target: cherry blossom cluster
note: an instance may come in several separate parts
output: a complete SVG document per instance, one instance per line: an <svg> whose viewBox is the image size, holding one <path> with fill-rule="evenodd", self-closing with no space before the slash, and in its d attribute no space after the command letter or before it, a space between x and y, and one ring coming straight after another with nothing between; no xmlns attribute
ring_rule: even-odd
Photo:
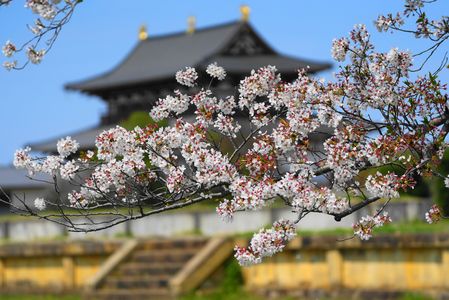
<svg viewBox="0 0 449 300"><path fill-rule="evenodd" d="M373 229L377 227L380 227L391 222L392 221L387 212L383 212L382 214L377 214L374 216L366 216L361 218L357 223L353 224L354 234L362 240L369 240L372 236Z"/></svg>
<svg viewBox="0 0 449 300"><path fill-rule="evenodd" d="M226 72L224 68L220 66L215 62L207 66L206 72L213 78L215 78L219 80L224 80L226 76Z"/></svg>
<svg viewBox="0 0 449 300"><path fill-rule="evenodd" d="M348 208L348 203L347 199L338 197L336 195L331 189L324 187L317 188L314 184L310 182L310 178L311 174L306 170L304 170L297 175L287 173L281 180L276 183L275 190L277 194L287 199L291 199L291 206L297 211L310 211L326 213L339 213Z"/></svg>
<svg viewBox="0 0 449 300"><path fill-rule="evenodd" d="M267 66L260 69L256 71L253 70L250 76L247 77L240 82L239 89L239 106L242 110L246 108L248 109L251 117L258 117L258 115L266 113L268 108L265 103L261 102L253 102L258 97L268 96L274 87L279 83L280 79L280 75L276 73L277 71L276 67L272 66Z"/></svg>
<svg viewBox="0 0 449 300"><path fill-rule="evenodd" d="M40 172L52 175L56 175L59 172L62 178L68 180L73 178L79 167L73 161L67 160L65 163L64 161L69 155L73 154L78 150L79 144L69 137L64 138L57 142L57 148L59 155L50 155L43 159L33 158L30 154L31 148L20 149L16 151L14 156L13 165L17 168L27 169L30 175L33 175Z"/></svg>
<svg viewBox="0 0 449 300"><path fill-rule="evenodd" d="M174 96L168 94L165 99L160 99L154 109L151 110L150 116L155 120L161 120L167 118L171 113L175 113L177 115L181 114L187 110L190 104L190 99L188 95L183 94L177 90Z"/></svg>
<svg viewBox="0 0 449 300"><path fill-rule="evenodd" d="M332 57L337 61L344 61L346 58L347 53L349 49L349 42L347 38L342 38L338 39L334 39L333 41L332 48L331 53L332 51Z"/></svg>
<svg viewBox="0 0 449 300"><path fill-rule="evenodd" d="M274 223L272 228L268 229L262 229L252 237L248 247L235 247L235 256L241 266L247 266L260 263L264 257L269 257L283 250L287 242L294 238L296 235L296 230L294 224L285 220L281 220Z"/></svg>
<svg viewBox="0 0 449 300"><path fill-rule="evenodd" d="M441 218L441 212L440 208L436 205L433 205L425 215L425 218L428 223L431 224L438 222Z"/></svg>
<svg viewBox="0 0 449 300"><path fill-rule="evenodd" d="M59 0L54 0L50 1L46 0L27 0L25 7L27 7L31 9L33 13L37 14L41 17L47 20L51 20L55 17L57 13L57 9L56 5L61 1Z"/></svg>
<svg viewBox="0 0 449 300"><path fill-rule="evenodd" d="M198 74L194 68L190 67L187 67L183 70L181 70L176 73L176 79L178 83L184 85L188 87L193 87L198 77Z"/></svg>
<svg viewBox="0 0 449 300"><path fill-rule="evenodd" d="M218 131L224 135L229 136L233 138L234 138L238 137L236 135L239 131L240 133L241 125L237 122L230 116L221 113L217 115L217 118L214 124L214 126Z"/></svg>
<svg viewBox="0 0 449 300"><path fill-rule="evenodd" d="M389 173L384 175L379 172L377 172L375 176L371 175L367 177L365 185L367 190L369 194L376 197L390 199L395 198L399 198L399 194L398 190L402 185L397 175L393 173Z"/></svg>
<svg viewBox="0 0 449 300"><path fill-rule="evenodd" d="M46 204L45 199L41 198L37 198L34 200L34 204L35 208L41 211L45 209L46 208Z"/></svg>
<svg viewBox="0 0 449 300"><path fill-rule="evenodd" d="M9 41L7 41L5 45L2 47L2 51L3 53L6 57L10 57L14 54L16 50L16 46Z"/></svg>
<svg viewBox="0 0 449 300"><path fill-rule="evenodd" d="M19 46L8 40L2 48L5 57L10 58L17 55L21 52L25 52L26 63L19 67L17 60L4 61L3 66L6 70L21 69L29 62L33 64L39 64L42 60L47 51L54 43L61 29L70 19L76 6L83 1L75 0L26 0L25 7L31 10L37 17L32 25L27 25L33 36L31 39ZM0 6L7 4L11 1L8 0L0 1ZM45 41L45 45L41 50L40 44Z"/></svg>
<svg viewBox="0 0 449 300"><path fill-rule="evenodd" d="M400 30L404 27L405 19L411 17L416 17L416 21L414 23L415 28L407 29L403 31L413 32L417 38L428 38L438 40L448 36L449 32L449 16L443 16L439 19L432 20L428 17L423 9L425 5L435 1L413 0L405 0L404 11L394 14L380 15L375 23L376 26L379 31Z"/></svg>
<svg viewBox="0 0 449 300"><path fill-rule="evenodd" d="M71 137L67 136L67 137L58 141L57 146L57 150L60 155L64 157L68 157L71 154L75 154L79 147L79 143L72 139Z"/></svg>
<svg viewBox="0 0 449 300"><path fill-rule="evenodd" d="M36 50L32 47L29 47L27 50L27 54L29 61L30 61L34 64L39 64L42 60L45 54L45 49L40 50Z"/></svg>

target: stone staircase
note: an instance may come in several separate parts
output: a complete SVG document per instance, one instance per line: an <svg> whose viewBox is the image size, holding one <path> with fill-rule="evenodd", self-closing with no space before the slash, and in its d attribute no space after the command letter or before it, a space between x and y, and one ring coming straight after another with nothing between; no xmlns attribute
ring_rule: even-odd
<svg viewBox="0 0 449 300"><path fill-rule="evenodd" d="M186 238L182 239L173 239L145 240L139 241L135 247L119 263L93 288L84 294L84 299L88 300L103 299L113 300L164 299L174 299L170 290L170 281L197 252L206 245L207 240L203 238Z"/></svg>

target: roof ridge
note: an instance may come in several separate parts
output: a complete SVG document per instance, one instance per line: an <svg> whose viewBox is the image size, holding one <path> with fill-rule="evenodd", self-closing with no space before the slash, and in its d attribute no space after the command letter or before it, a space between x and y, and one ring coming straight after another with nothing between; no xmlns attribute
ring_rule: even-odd
<svg viewBox="0 0 449 300"><path fill-rule="evenodd" d="M166 40L170 38L174 38L186 36L185 30L181 32L179 32L168 34L163 34L147 39L143 41L139 41L118 64L114 67L97 75L94 75L86 79L79 81L70 82L64 85L64 88L70 90L76 90L78 85L94 80L107 77L126 63L132 56L139 47L142 47L151 42L152 43L159 40ZM225 23L216 25L202 28L198 30L196 30L192 37L196 35L214 30L221 29L228 27L231 28L234 26L236 27L236 31L247 23L240 21L233 21ZM201 62L195 62L196 64Z"/></svg>
<svg viewBox="0 0 449 300"><path fill-rule="evenodd" d="M134 86L139 89L149 89L151 84L166 80L174 84L174 74L179 70L187 66L195 67L218 56L230 53L232 47L237 46L237 55L241 52L247 54L252 63L252 68L256 67L255 64L266 65L266 62L252 59L256 53L263 53L276 58L276 62L284 57L249 23L240 21L233 21L227 23L201 28L193 34L188 34L184 31L156 36L143 41L138 41L122 60L112 68L107 71L80 81L71 82L65 85L66 90L79 90L86 93L99 96L107 101L124 87L130 87L132 91ZM313 64L313 61L305 61L286 57L285 60L297 60L292 62L296 65ZM254 51L246 51L246 45L245 40L250 38L255 47ZM330 65L318 66L315 71L323 70ZM282 61L286 70L288 62ZM240 71L245 63L242 59Z"/></svg>
<svg viewBox="0 0 449 300"><path fill-rule="evenodd" d="M218 29L224 28L225 27L229 27L237 25L241 25L245 24L241 21L237 20L233 21L230 21L225 23L209 26L204 27L195 29L195 31L193 35ZM181 36L185 36L187 31L183 30L185 31L180 31L168 33L164 33L153 36L150 36L146 39L141 42L143 43L148 42L156 40L169 38Z"/></svg>

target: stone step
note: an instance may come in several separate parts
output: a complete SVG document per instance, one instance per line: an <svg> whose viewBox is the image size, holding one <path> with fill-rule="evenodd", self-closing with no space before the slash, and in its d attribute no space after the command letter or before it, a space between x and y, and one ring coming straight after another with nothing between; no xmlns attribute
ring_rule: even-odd
<svg viewBox="0 0 449 300"><path fill-rule="evenodd" d="M160 275L158 274L165 275L163 274L174 275L183 267L184 263L180 262L149 262L145 263L127 262L120 266L113 274L130 275Z"/></svg>
<svg viewBox="0 0 449 300"><path fill-rule="evenodd" d="M169 249L162 251L158 251L138 250L133 253L128 261L129 262L148 263L152 262L169 263L184 263L188 261L192 256L198 252L198 249L174 249L168 250Z"/></svg>
<svg viewBox="0 0 449 300"><path fill-rule="evenodd" d="M146 299L175 299L170 295L169 286L170 279L177 274L188 261L207 243L207 239L196 237L192 238L167 239L162 239L147 241L141 240L125 260L121 262L112 273L108 275L96 290L86 295L85 299L105 299L110 300L121 299L125 300L129 299L133 300Z"/></svg>
<svg viewBox="0 0 449 300"><path fill-rule="evenodd" d="M176 299L171 296L168 289L136 289L132 290L112 289L102 289L84 294L83 297L84 300L153 300L171 300Z"/></svg>
<svg viewBox="0 0 449 300"><path fill-rule="evenodd" d="M168 288L170 277L167 273L166 275L144 275L122 276L110 276L102 283L101 288L104 289L124 289L128 290L141 289L157 289Z"/></svg>

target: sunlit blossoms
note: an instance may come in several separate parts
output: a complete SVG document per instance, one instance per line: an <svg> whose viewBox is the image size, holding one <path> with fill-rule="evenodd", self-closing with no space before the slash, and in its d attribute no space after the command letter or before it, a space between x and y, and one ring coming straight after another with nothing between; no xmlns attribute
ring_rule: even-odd
<svg viewBox="0 0 449 300"><path fill-rule="evenodd" d="M389 69L390 67L392 73L397 71L398 70L400 71L403 76L407 76L408 72L409 69L412 64L412 55L407 51L400 51L396 48L392 48L386 55L386 60L389 64Z"/></svg>
<svg viewBox="0 0 449 300"><path fill-rule="evenodd" d="M344 61L346 57L346 55L349 49L349 43L348 39L344 38L339 38L341 39L334 39L333 43L332 44L332 48L331 53L333 58L337 61Z"/></svg>
<svg viewBox="0 0 449 300"><path fill-rule="evenodd" d="M37 0L27 0L26 4L25 6L31 9L33 13L40 15L43 18L49 20L53 19L56 16L57 12L57 7L54 5L60 2L60 1Z"/></svg>
<svg viewBox="0 0 449 300"><path fill-rule="evenodd" d="M8 41L3 48L3 53L6 57L10 57L14 56L16 59L12 61L5 61L1 63L7 71L20 70L26 67L28 63L37 64L41 63L44 56L56 41L62 29L70 20L77 6L83 2L78 0L25 0L25 8L29 9L35 15L34 21L28 23L27 26L32 36L24 39L22 42L18 41L14 44ZM12 0L0 0L0 7L9 4Z"/></svg>
<svg viewBox="0 0 449 300"><path fill-rule="evenodd" d="M59 140L57 144L57 150L59 154L63 157L66 157L74 153L78 150L79 146L79 143L71 138L72 137L66 137L66 138Z"/></svg>
<svg viewBox="0 0 449 300"><path fill-rule="evenodd" d="M4 68L9 71L15 68L16 68L17 64L17 61L12 61L10 62L4 62L3 65Z"/></svg>
<svg viewBox="0 0 449 300"><path fill-rule="evenodd" d="M42 198L37 198L34 200L34 204L35 208L41 211L45 209L46 207L46 203L44 199Z"/></svg>
<svg viewBox="0 0 449 300"><path fill-rule="evenodd" d="M281 220L274 223L272 228L268 229L263 229L253 236L248 247L236 247L235 250L236 251L235 256L241 266L245 266L260 263L263 257L271 256L283 250L287 242L294 238L296 234L294 224L288 221Z"/></svg>
<svg viewBox="0 0 449 300"><path fill-rule="evenodd" d="M361 218L357 223L353 224L354 234L362 240L369 240L372 236L373 229L377 227L380 227L391 222L391 218L387 215L389 214L385 212L384 213L375 215L374 217L370 216L366 216Z"/></svg>
<svg viewBox="0 0 449 300"><path fill-rule="evenodd" d="M27 55L29 60L34 64L39 64L42 60L45 54L45 50L35 50L34 48L30 47L27 50Z"/></svg>
<svg viewBox="0 0 449 300"><path fill-rule="evenodd" d="M237 133L241 130L241 125L237 123L235 123L235 121L232 117L221 114L218 114L216 122L215 120L214 126L222 133L227 136L231 136L231 137L235 138Z"/></svg>
<svg viewBox="0 0 449 300"><path fill-rule="evenodd" d="M276 73L277 71L276 66L268 66L259 69L258 71L253 70L250 76L247 77L240 82L239 89L239 105L241 109L247 108L250 110L250 114L254 115L256 110L263 107L263 104L256 104L252 102L259 96L267 96L280 80L280 75Z"/></svg>
<svg viewBox="0 0 449 300"><path fill-rule="evenodd" d="M60 171L61 178L65 180L70 180L74 178L79 168L79 165L76 164L72 161L70 161L61 166Z"/></svg>
<svg viewBox="0 0 449 300"><path fill-rule="evenodd" d="M20 149L15 151L14 157L13 164L16 168L26 168L30 170L32 169L32 166L33 162L31 157L29 153L31 150L31 148L27 147L24 149Z"/></svg>
<svg viewBox="0 0 449 300"><path fill-rule="evenodd" d="M405 19L412 17L416 17L415 28L408 28L405 30L413 34L418 38L441 38L445 36L449 33L448 22L448 16L443 16L439 19L431 20L424 10L424 6L435 1L411 0L405 0L404 10L395 14L390 13L385 15L380 15L377 19L375 23L376 26L379 31L398 30L402 30L405 24Z"/></svg>
<svg viewBox="0 0 449 300"><path fill-rule="evenodd" d="M382 16L384 15L379 16L375 23L376 28L381 32L390 30L393 27L399 27L403 25L404 21L399 13L397 13L394 17L391 13L386 16Z"/></svg>
<svg viewBox="0 0 449 300"><path fill-rule="evenodd" d="M219 80L221 80L225 79L226 75L226 72L224 68L220 66L218 66L216 62L213 63L208 65L206 71L210 76Z"/></svg>
<svg viewBox="0 0 449 300"><path fill-rule="evenodd" d="M169 175L167 179L167 187L169 191L170 192L179 191L182 187L182 185L186 179L184 175L185 168L186 167L182 166L178 168L174 167L170 169Z"/></svg>
<svg viewBox="0 0 449 300"><path fill-rule="evenodd" d="M2 47L2 51L3 53L6 57L10 57L14 54L16 50L16 46L9 41L7 41L5 45Z"/></svg>
<svg viewBox="0 0 449 300"><path fill-rule="evenodd" d="M176 79L178 83L184 85L188 87L193 87L198 77L198 75L195 69L191 67L187 67L183 70L181 70L176 73Z"/></svg>
<svg viewBox="0 0 449 300"><path fill-rule="evenodd" d="M397 175L391 173L383 175L379 172L374 176L370 175L368 176L365 184L367 190L372 196L376 196L382 198L387 198L389 199L394 198L398 198L399 194L398 190L400 186Z"/></svg>
<svg viewBox="0 0 449 300"><path fill-rule="evenodd" d="M46 158L41 164L37 165L37 170L50 175L54 176L58 174L58 172L62 165L63 159L61 156L51 155L52 156L47 156Z"/></svg>
<svg viewBox="0 0 449 300"><path fill-rule="evenodd" d="M438 222L441 218L441 212L438 206L434 205L433 205L425 215L425 218L428 223L431 224Z"/></svg>
<svg viewBox="0 0 449 300"><path fill-rule="evenodd" d="M29 26L30 31L34 34L37 35L41 34L43 29L45 28L45 26L40 19L36 19L38 20L35 20L35 26Z"/></svg>
<svg viewBox="0 0 449 300"><path fill-rule="evenodd" d="M190 103L190 99L188 95L183 94L177 90L174 96L168 95L165 97L167 98L159 99L156 105L149 114L156 121L164 119L168 117L172 113L178 115L184 113L188 108Z"/></svg>

